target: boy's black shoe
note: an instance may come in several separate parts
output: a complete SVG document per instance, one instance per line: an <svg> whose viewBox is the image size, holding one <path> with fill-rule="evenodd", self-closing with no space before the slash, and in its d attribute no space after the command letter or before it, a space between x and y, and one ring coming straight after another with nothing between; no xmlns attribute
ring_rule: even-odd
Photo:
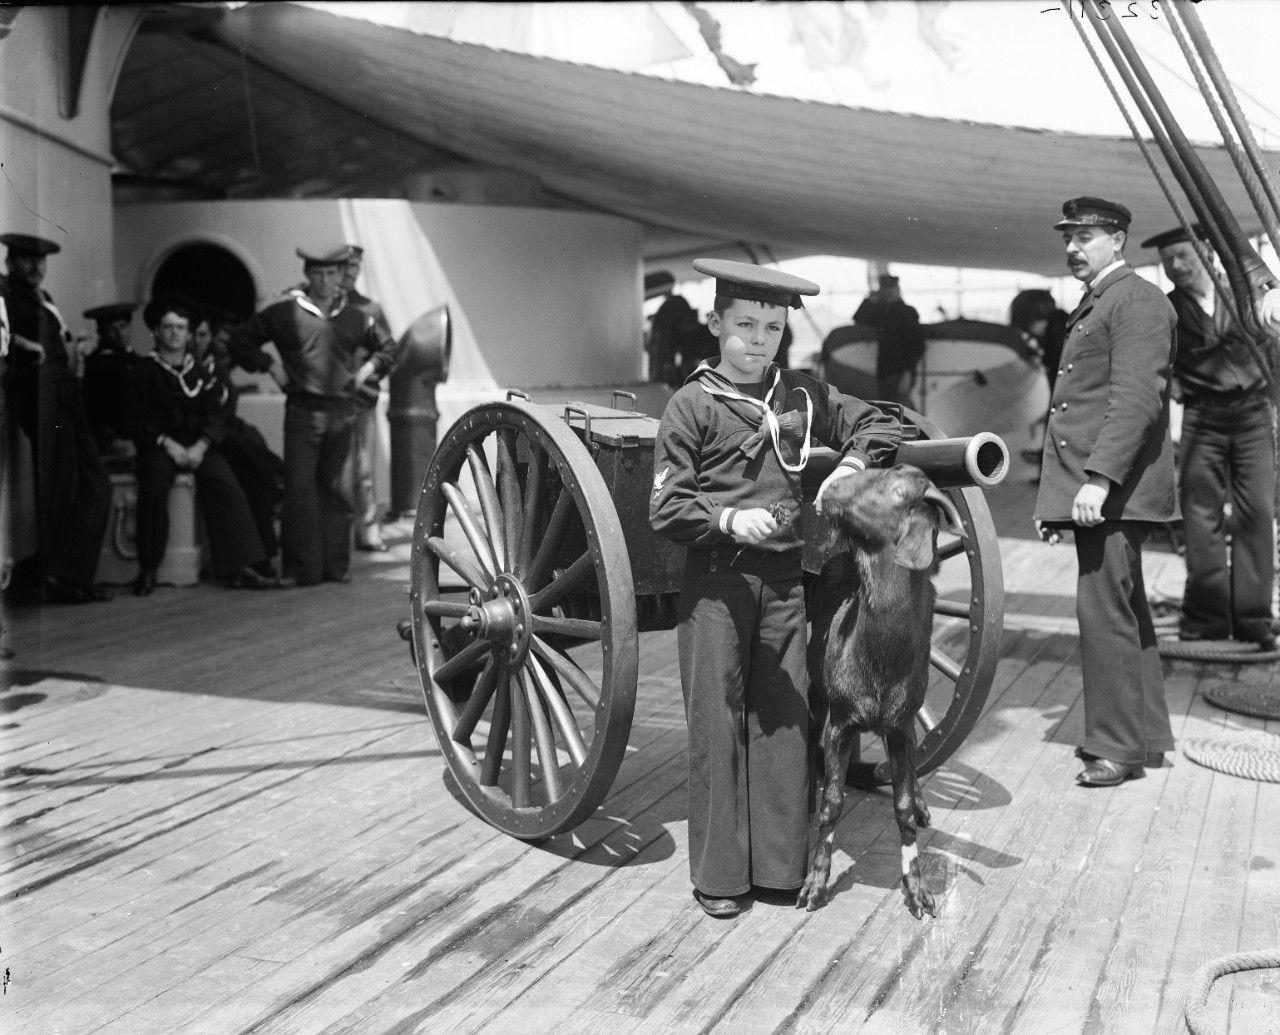
<svg viewBox="0 0 1280 1035"><path fill-rule="evenodd" d="M736 917L741 911L741 904L736 898L728 897L713 897L705 895L695 888L692 895L701 907L709 916L722 919Z"/></svg>

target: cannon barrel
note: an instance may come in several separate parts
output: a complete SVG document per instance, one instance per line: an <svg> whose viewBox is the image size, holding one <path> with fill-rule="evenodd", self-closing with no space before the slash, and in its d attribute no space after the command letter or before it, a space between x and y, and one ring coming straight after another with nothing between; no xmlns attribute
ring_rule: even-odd
<svg viewBox="0 0 1280 1035"><path fill-rule="evenodd" d="M977 486L984 489L998 485L1008 473L1010 462L1007 446L999 436L989 432L981 432L973 436L927 440L923 439L904 440L898 448L896 463L910 464L920 468L939 489ZM839 461L839 455L832 450L821 448L813 450L803 476L803 485L808 495L816 494L817 488Z"/></svg>
<svg viewBox="0 0 1280 1035"><path fill-rule="evenodd" d="M391 451L391 512L399 514L412 513L416 508L423 479L437 444L437 423L439 415L435 395L436 386L447 379L451 354L451 324L447 305L440 305L419 316L402 335L397 366L391 376L388 415Z"/></svg>

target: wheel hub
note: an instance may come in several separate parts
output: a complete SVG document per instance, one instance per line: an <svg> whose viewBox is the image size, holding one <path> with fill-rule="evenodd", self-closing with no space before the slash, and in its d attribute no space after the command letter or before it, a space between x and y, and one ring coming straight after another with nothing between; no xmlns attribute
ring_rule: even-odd
<svg viewBox="0 0 1280 1035"><path fill-rule="evenodd" d="M467 614L460 621L461 627L469 631L478 639L491 643L495 650L504 650L509 664L520 665L527 655L532 634L532 616L527 595L519 582L506 573L497 576L485 594L475 589L471 590Z"/></svg>

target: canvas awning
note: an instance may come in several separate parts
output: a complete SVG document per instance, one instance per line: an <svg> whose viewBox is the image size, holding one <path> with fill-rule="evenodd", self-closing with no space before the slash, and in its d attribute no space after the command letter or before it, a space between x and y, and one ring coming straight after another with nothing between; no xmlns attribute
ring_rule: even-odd
<svg viewBox="0 0 1280 1035"><path fill-rule="evenodd" d="M646 227L645 255L653 262L747 245L759 259L826 253L905 262L1061 274L1062 244L1052 228L1064 199L1085 193L1121 200L1134 211L1134 232L1145 237L1175 220L1133 141L915 116L777 97L597 68L462 43L287 3L247 6L224 14L197 38L176 45L221 48L225 87L222 131L199 140L193 124L183 136L184 176L203 182L218 182L234 196L319 196L390 190L396 175L458 160L528 173L560 202L631 217ZM281 170L265 179L246 160L248 111L240 53L262 82L278 83L275 99L286 98L279 134L257 129L253 162ZM129 137L141 139L152 112L134 110L117 120L117 151L134 172L163 174L163 165ZM1226 153L1203 147L1201 154L1246 228L1258 225ZM255 110L269 112L273 90L252 91ZM118 101L132 89L127 66ZM182 62L170 62L171 73L184 75Z"/></svg>

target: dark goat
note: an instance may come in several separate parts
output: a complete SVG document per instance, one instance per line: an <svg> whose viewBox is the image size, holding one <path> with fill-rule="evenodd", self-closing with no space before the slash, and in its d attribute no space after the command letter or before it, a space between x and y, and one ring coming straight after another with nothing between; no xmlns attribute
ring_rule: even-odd
<svg viewBox="0 0 1280 1035"><path fill-rule="evenodd" d="M961 520L953 505L916 466L901 465L889 470L871 470L835 482L824 496L822 509L834 526L839 550L820 575L811 603L812 633L809 648L809 671L826 714L822 737L824 771L819 813L819 840L797 904L813 911L826 901L834 828L843 806L843 786L854 736L865 730L884 738L891 771L894 807L902 844L903 889L907 906L915 917L936 913L933 900L922 879L916 847L917 828L931 823L916 777L914 725L928 686L934 599L933 575L938 571L936 540L938 527L947 521L961 535Z"/></svg>

